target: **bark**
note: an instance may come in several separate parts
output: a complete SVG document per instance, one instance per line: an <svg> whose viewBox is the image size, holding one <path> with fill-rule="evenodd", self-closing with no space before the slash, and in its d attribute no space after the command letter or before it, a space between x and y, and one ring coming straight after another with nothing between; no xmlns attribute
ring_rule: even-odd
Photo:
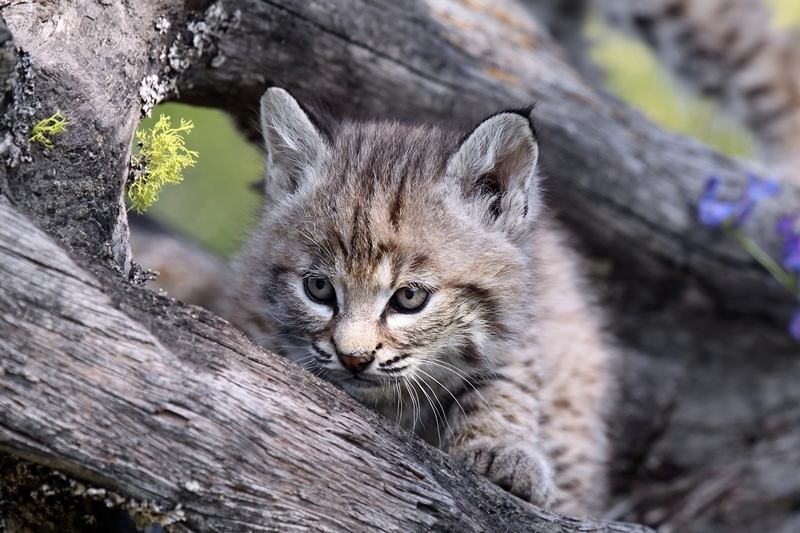
<svg viewBox="0 0 800 533"><path fill-rule="evenodd" d="M101 498L138 516L185 517L190 530L302 529L403 530L636 530L636 526L588 525L532 511L320 382L258 350L213 315L133 288L107 272L138 274L130 262L121 187L128 174L131 139L140 114L164 96L225 109L247 125L265 87L277 83L348 116L464 123L498 110L536 101L542 158L553 203L591 249L614 261L612 275L597 281L611 307L610 321L624 343L645 354L624 358L623 406L652 405L620 420L663 420L639 434L621 423L616 433L622 449L641 448L618 467L619 504L611 514L690 531L757 531L791 528L800 498L799 413L797 348L773 322L785 323L795 302L732 242L696 224L693 205L710 173L718 174L734 190L752 165L732 160L679 136L664 132L616 100L593 90L564 62L545 31L521 7L509 1L341 1L322 4L285 0L119 2L82 0L70 4L13 2L0 3L20 53L5 38L0 71L14 74L3 101L1 190L15 209L3 205L0 301L0 421L0 445L5 451L120 495ZM87 492L52 473L43 483L35 467L15 466L2 491L32 505L58 497L75 497L94 513L100 492ZM798 190L788 185L780 201L760 207L746 231L775 254L779 246L772 230L774 219L800 199ZM59 109L71 123L50 149L27 143L31 126ZM59 241L91 274L18 215L17 210Z"/></svg>
<svg viewBox="0 0 800 533"><path fill-rule="evenodd" d="M0 294L3 337L0 341L0 449L47 466L83 482L38 489L45 498L64 491L90 500L98 494L87 490L89 484L106 489L100 495L109 507L127 509L142 530L154 520L177 525L180 531L264 531L294 529L337 531L570 531L645 532L646 528L634 525L583 523L539 511L515 498L290 362L256 348L231 326L202 308L187 306L130 285L100 270L93 274L77 265L66 252L4 202L0 207L0 273L4 281ZM18 510L10 509L5 518L10 531L25 530Z"/></svg>
<svg viewBox="0 0 800 533"><path fill-rule="evenodd" d="M591 6L588 0L519 0L531 11L535 17L547 30L549 34L563 50L568 63L579 72L583 80L589 83L595 89L602 90L603 84L603 78L602 71L594 64L589 56L589 43L585 35L586 19Z"/></svg>
<svg viewBox="0 0 800 533"><path fill-rule="evenodd" d="M583 237L619 261L636 264L639 274L652 280L665 279L670 268L690 271L712 292L714 299L732 311L769 314L785 323L796 302L735 243L698 224L694 204L710 174L720 175L732 195L755 165L729 159L684 137L661 130L615 99L592 91L559 57L547 33L521 6L510 1L461 3L448 0L376 3L354 0L321 6L298 1L264 2L250 0L235 4L242 10L241 22L221 37L212 61L216 68L198 62L178 82L182 101L224 108L245 123L253 121L253 103L269 84L285 85L307 101L317 101L341 114L363 118L378 117L457 124L479 119L500 109L537 102L534 117L540 131L542 162L554 204ZM746 230L776 256L781 245L773 229L776 218L800 202L798 188L787 185L780 201L762 207Z"/></svg>

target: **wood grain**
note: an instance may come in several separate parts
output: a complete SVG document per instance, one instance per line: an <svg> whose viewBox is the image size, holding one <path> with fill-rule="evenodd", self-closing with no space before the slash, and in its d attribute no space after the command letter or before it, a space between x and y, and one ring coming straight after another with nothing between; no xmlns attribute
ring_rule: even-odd
<svg viewBox="0 0 800 533"><path fill-rule="evenodd" d="M0 203L0 386L0 449L121 494L123 507L127 498L158 503L168 518L179 504L183 511L182 529L199 532L250 531L557 531L646 532L645 527L617 524L583 523L540 511L518 500L295 365L254 346L228 324L203 309L182 304L133 287L99 271L94 276L77 265L64 250L7 204Z"/></svg>
<svg viewBox="0 0 800 533"><path fill-rule="evenodd" d="M150 78L173 99L226 109L243 124L254 122L258 98L269 84L284 84L305 101L326 103L340 116L464 124L501 108L534 103L549 198L590 250L614 265L610 276L593 280L605 298L611 327L625 345L644 353L642 375L633 370L634 392L664 387L641 402L639 392L622 396L630 406L651 402L659 408L658 435L619 437L644 442L617 496L625 517L689 531L791 531L800 518L800 398L797 393L798 351L783 329L796 303L730 240L698 225L693 212L707 175L720 174L727 195L736 195L754 164L728 158L685 138L662 130L608 94L592 89L567 65L544 29L512 0L343 0L311 3L294 0L44 2L0 1L9 32L0 27L0 74L8 90L0 101L0 195L66 249L66 254L27 223L4 219L0 319L3 449L134 498L158 500L167 509L182 502L192 530L235 528L228 516L267 529L373 527L363 496L390 498L389 513L373 515L424 530L431 519L439 530L524 529L533 515L544 532L561 527L613 529L618 526L577 524L528 510L444 458L404 436L338 392L257 351L214 316L123 285L106 268L123 277L131 269L122 192L135 125L155 98L141 96ZM329 491L302 485L321 476L284 449L292 443L319 454L352 454L330 472L380 481L389 490L339 482ZM781 200L761 205L744 231L778 256L774 220L800 203L797 187L786 186ZM72 124L51 150L27 143L31 125L60 109ZM331 431L283 433L290 423L302 424L306 417ZM309 495L330 498L330 507L319 507ZM214 431L225 437L206 442L203 435ZM271 497L272 482L284 492ZM421 451L407 460L406 449Z"/></svg>
<svg viewBox="0 0 800 533"><path fill-rule="evenodd" d="M635 265L642 277L661 281L677 268L700 278L714 300L732 311L765 314L786 322L796 304L786 291L730 239L725 239L696 221L696 202L709 175L720 175L727 194L735 196L757 164L727 158L689 138L662 130L611 95L593 90L559 55L559 49L532 16L513 0L441 0L384 2L365 0L348 0L321 4L290 0L243 0L229 4L242 12L240 24L221 37L212 57L225 59L217 69L198 62L182 76L179 84L182 101L227 109L246 124L255 124L256 101L266 87L275 84L287 87L309 103L318 102L348 117L444 122L454 126L478 120L500 109L536 104L533 116L540 133L541 158L552 203L581 236L619 262ZM780 201L763 204L744 230L777 257L781 246L773 226L778 217L800 203L800 189L787 183Z"/></svg>

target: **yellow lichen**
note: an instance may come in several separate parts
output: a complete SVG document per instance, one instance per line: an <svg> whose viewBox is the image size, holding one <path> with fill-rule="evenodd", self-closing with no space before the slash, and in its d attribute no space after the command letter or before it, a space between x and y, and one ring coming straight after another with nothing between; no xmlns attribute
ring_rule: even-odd
<svg viewBox="0 0 800 533"><path fill-rule="evenodd" d="M162 114L151 131L141 130L136 133L140 148L139 153L133 157L134 173L127 186L127 191L131 204L131 208L141 213L156 201L164 183L176 184L182 182L182 169L194 165L198 153L185 148L183 133L189 134L194 127L191 121L181 120L181 126L173 129L169 117Z"/></svg>
<svg viewBox="0 0 800 533"><path fill-rule="evenodd" d="M37 142L49 149L53 149L53 144L49 137L64 131L68 123L58 110L54 115L37 123L33 128L31 132L30 143Z"/></svg>

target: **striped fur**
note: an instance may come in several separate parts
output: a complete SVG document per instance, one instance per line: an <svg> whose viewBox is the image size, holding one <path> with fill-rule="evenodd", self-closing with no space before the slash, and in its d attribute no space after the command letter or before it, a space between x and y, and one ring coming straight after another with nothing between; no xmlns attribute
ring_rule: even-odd
<svg viewBox="0 0 800 533"><path fill-rule="evenodd" d="M601 341L596 316L577 287L574 261L554 230L544 224L535 168L538 147L526 113L510 112L495 114L467 135L433 127L380 123L340 123L324 133L285 90L269 89L262 100L262 123L268 156L264 214L239 259L235 309L229 317L259 343L298 362L524 499L576 515L600 512L605 494L606 439L603 420L609 389L608 352ZM403 313L391 304L395 292L407 287L428 292L427 302L415 313ZM336 297L328 303L315 302L303 284L305 279L330 281ZM356 374L343 364L349 356L369 363Z"/></svg>

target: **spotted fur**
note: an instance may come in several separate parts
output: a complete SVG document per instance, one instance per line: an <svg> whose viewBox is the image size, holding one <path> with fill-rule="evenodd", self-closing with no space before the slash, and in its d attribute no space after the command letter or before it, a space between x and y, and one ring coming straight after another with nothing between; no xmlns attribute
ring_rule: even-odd
<svg viewBox="0 0 800 533"><path fill-rule="evenodd" d="M536 165L538 146L526 111L498 113L466 134L428 126L344 122L323 132L287 92L270 88L262 99L262 124L268 156L264 214L239 259L236 308L229 316L263 346L289 357L474 468L499 485L528 501L578 515L599 513L604 502L607 447L603 420L609 389L608 353L600 338L594 312L585 302L571 255L560 243L560 237L543 219ZM427 293L427 301L413 312L404 312L395 299Z"/></svg>

